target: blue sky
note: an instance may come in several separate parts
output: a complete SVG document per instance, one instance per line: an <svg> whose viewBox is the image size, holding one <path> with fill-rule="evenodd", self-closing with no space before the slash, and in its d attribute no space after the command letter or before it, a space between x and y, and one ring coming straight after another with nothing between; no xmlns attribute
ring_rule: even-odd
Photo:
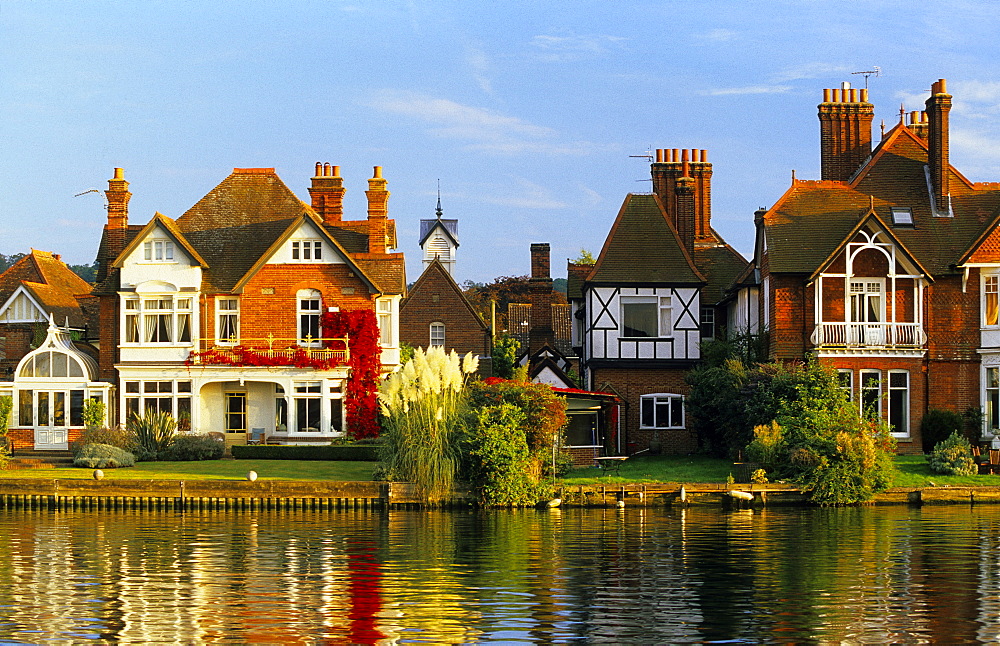
<svg viewBox="0 0 1000 646"><path fill-rule="evenodd" d="M346 184L345 216L364 218L366 181L375 165L383 166L410 281L419 275L418 221L433 216L439 178L445 216L459 219L458 281L528 273L531 242L550 242L554 277L565 275L565 260L585 248L597 253L627 192L649 192L648 163L635 157L652 148L701 148L713 163L713 225L741 252L751 252L753 211L774 203L789 185L792 169L803 179L819 177L817 105L825 88L865 81L851 72L881 67L882 76L868 80L877 123L896 123L900 102L919 110L933 80L945 77L956 104L952 114L952 162L973 181L1000 180L1000 68L996 44L1000 15L993 2L755 1L565 2L360 1L234 2L95 2L0 0L0 253L25 252L31 247L60 253L72 264L92 262L105 218L102 195L76 193L105 187L114 167L123 167L132 192L130 221L143 224L157 211L176 218L237 167L272 167L303 201L316 160L339 165Z"/></svg>

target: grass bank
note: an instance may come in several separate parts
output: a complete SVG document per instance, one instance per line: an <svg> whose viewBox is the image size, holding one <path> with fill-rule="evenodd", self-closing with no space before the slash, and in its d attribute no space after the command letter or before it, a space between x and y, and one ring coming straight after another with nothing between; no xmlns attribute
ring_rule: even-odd
<svg viewBox="0 0 1000 646"><path fill-rule="evenodd" d="M106 480L148 479L193 480L221 480L244 479L250 470L256 471L259 479L313 481L371 481L375 462L335 461L253 460L208 460L187 462L140 462L135 467L104 470ZM91 479L93 469L70 467L65 468L6 470L0 471L0 478Z"/></svg>

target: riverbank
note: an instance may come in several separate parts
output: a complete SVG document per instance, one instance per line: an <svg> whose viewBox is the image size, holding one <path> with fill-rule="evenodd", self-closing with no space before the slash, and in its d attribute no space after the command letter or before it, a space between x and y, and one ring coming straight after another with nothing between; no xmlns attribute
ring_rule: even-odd
<svg viewBox="0 0 1000 646"><path fill-rule="evenodd" d="M0 479L0 508L91 510L139 509L146 510L312 510L408 508L426 506L417 488L410 483L357 481L289 481L275 480L251 482L246 480L96 480L36 478ZM756 485L731 485L716 483L644 483L638 484L557 486L554 495L560 507L710 506L724 508L757 508L810 504L804 491L792 485L780 484ZM876 496L871 505L996 504L1000 504L1000 486L939 486L935 487L896 487ZM474 504L474 497L468 492L457 492L444 506L467 507Z"/></svg>

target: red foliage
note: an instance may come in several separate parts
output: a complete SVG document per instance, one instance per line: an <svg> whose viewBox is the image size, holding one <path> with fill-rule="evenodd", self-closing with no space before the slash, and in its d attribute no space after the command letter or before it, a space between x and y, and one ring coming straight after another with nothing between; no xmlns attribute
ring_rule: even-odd
<svg viewBox="0 0 1000 646"><path fill-rule="evenodd" d="M351 375L345 393L344 401L348 431L354 439L377 437L379 433L377 392L381 376L381 349L377 319L373 311L368 309L323 313L321 320L324 337L349 337Z"/></svg>
<svg viewBox="0 0 1000 646"><path fill-rule="evenodd" d="M217 365L264 367L273 366L293 366L299 368L310 368L318 370L327 370L342 364L337 358L324 359L318 356L312 356L301 348L297 349L291 357L285 356L268 356L256 349L239 346L230 348L222 349L212 349L201 352L191 352L186 362L189 366L194 363L196 359L203 363Z"/></svg>

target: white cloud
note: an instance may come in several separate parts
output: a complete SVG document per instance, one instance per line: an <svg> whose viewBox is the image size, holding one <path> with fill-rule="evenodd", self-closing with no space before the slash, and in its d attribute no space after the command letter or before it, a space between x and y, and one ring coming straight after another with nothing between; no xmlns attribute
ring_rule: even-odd
<svg viewBox="0 0 1000 646"><path fill-rule="evenodd" d="M789 67L773 76L772 82L785 82L818 78L830 76L835 76L839 77L845 74L849 74L852 70L846 66L819 62L814 62L796 65Z"/></svg>
<svg viewBox="0 0 1000 646"><path fill-rule="evenodd" d="M792 89L790 86L782 85L755 85L736 88L715 88L707 91L704 93L712 96L735 95L786 93Z"/></svg>
<svg viewBox="0 0 1000 646"><path fill-rule="evenodd" d="M957 129L950 128L950 145L953 152L961 156L973 159L975 164L995 164L1000 162L1000 137L995 133L985 133L980 130Z"/></svg>
<svg viewBox="0 0 1000 646"><path fill-rule="evenodd" d="M737 32L732 30L719 28L703 33L694 35L695 40L705 43L715 43L728 42L733 40L740 34Z"/></svg>
<svg viewBox="0 0 1000 646"><path fill-rule="evenodd" d="M386 112L413 117L428 123L430 133L438 137L466 140L468 149L504 154L533 153L567 155L578 155L589 154L599 149L596 145L586 142L556 142L557 132L550 128L529 123L515 117L510 117L489 109L464 105L450 100L432 97L412 92L386 90L377 94L371 102L372 107Z"/></svg>
<svg viewBox="0 0 1000 646"><path fill-rule="evenodd" d="M537 55L544 60L555 62L575 61L584 58L602 55L609 50L609 46L614 45L626 40L625 38L606 35L537 35L532 39L531 44L537 51Z"/></svg>
<svg viewBox="0 0 1000 646"><path fill-rule="evenodd" d="M488 74L492 71L490 61L485 52L478 48L473 46L467 46L465 56L466 62L472 71L473 76L482 91L487 94L493 94L492 81Z"/></svg>
<svg viewBox="0 0 1000 646"><path fill-rule="evenodd" d="M495 195L485 194L481 197L481 201L489 204L524 209L566 209L568 204L553 197L547 188L523 178L516 178L516 186L508 187L506 194Z"/></svg>

